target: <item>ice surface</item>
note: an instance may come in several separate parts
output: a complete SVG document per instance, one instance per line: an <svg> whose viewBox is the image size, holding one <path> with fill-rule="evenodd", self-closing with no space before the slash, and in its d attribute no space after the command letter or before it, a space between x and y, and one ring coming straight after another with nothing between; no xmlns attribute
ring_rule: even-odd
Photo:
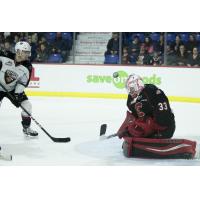
<svg viewBox="0 0 200 200"><path fill-rule="evenodd" d="M33 122L31 126L39 132L39 139L30 139L24 138L21 125L20 108L17 109L5 98L0 109L0 145L5 153L10 153L14 156L12 162L0 160L0 165L50 165L58 165L95 166L99 165L108 166L159 165L179 165L200 165L200 160L196 159L192 160L162 160L154 159L150 160L144 159L132 159L124 157L122 153L122 141L117 138L112 138L108 140L99 141L99 133L100 125L104 123L108 123L107 135L115 133L124 119L126 114L126 100L97 99L61 98L35 97L30 97L33 107L33 116L53 137L71 137L71 143L55 143ZM176 117L176 124L177 128L175 134L175 138L181 138L190 139L198 141L200 139L199 122L200 104L184 103L171 103L173 109Z"/></svg>

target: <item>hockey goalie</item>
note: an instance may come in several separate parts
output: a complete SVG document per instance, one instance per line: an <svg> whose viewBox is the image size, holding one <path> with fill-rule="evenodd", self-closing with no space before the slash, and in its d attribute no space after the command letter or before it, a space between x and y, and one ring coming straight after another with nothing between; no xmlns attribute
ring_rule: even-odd
<svg viewBox="0 0 200 200"><path fill-rule="evenodd" d="M128 157L155 158L176 158L190 159L195 157L196 142L184 139L171 139L174 133L175 129L175 118L173 113L170 107L169 101L167 97L161 89L156 86L152 84L144 84L141 77L135 74L131 74L127 79L125 85L128 93L127 106L129 110L124 121L119 129L117 133L118 137L124 139L123 146L122 146L124 155Z"/></svg>

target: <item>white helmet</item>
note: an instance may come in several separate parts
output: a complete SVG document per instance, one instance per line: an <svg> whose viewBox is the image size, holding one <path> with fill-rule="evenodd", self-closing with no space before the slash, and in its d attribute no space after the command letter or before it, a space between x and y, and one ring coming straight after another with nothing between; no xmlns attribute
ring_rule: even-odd
<svg viewBox="0 0 200 200"><path fill-rule="evenodd" d="M18 42L17 42L15 46L15 52L19 51L17 50L21 51L30 52L29 56L31 56L31 47L28 42L22 41Z"/></svg>
<svg viewBox="0 0 200 200"><path fill-rule="evenodd" d="M126 88L128 93L129 94L135 98L136 97L137 97L144 87L144 84L141 77L135 74L131 74L127 79L125 85Z"/></svg>

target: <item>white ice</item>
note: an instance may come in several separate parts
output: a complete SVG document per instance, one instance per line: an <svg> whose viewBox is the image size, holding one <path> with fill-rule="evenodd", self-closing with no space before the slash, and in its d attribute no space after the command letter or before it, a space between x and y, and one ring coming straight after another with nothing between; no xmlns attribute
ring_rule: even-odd
<svg viewBox="0 0 200 200"><path fill-rule="evenodd" d="M45 165L52 166L68 165L83 166L109 166L158 165L180 166L184 165L200 165L200 160L197 158L193 160L171 160L145 159L125 158L122 152L122 140L115 138L99 141L99 129L101 124L108 123L107 135L115 133L124 119L126 112L126 100L97 99L77 98L59 98L37 97L29 97L33 105L33 116L53 137L71 137L71 142L67 143L55 143L32 121L32 128L36 129L39 133L39 139L28 139L23 136L21 124L20 109L16 109L7 99L4 99L0 109L0 145L4 153L9 153L13 155L13 161L8 161L0 160L0 165L11 165L15 166L22 165L26 165L31 166L36 165L41 166ZM173 109L176 117L176 130L174 138L182 138L196 140L200 140L199 120L200 104L186 103L170 103Z"/></svg>

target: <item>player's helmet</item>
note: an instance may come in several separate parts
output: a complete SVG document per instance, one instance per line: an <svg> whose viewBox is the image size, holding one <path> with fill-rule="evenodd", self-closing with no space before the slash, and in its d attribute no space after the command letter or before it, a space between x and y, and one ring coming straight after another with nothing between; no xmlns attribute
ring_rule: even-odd
<svg viewBox="0 0 200 200"><path fill-rule="evenodd" d="M129 94L134 97L134 98L138 96L141 91L144 87L144 84L141 77L135 74L131 74L127 79L125 85L126 88L128 93Z"/></svg>
<svg viewBox="0 0 200 200"><path fill-rule="evenodd" d="M28 42L22 41L18 42L17 42L15 46L15 51L16 53L19 49L20 52L24 51L25 52L29 52L29 56L31 56L31 47Z"/></svg>

